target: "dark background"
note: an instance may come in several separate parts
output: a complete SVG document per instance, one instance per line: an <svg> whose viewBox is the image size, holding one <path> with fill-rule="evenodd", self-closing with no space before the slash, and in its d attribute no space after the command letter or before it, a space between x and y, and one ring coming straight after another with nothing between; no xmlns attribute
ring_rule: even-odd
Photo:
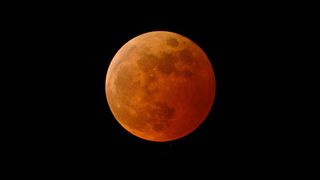
<svg viewBox="0 0 320 180"><path fill-rule="evenodd" d="M68 109L68 154L73 155L106 155L110 156L117 155L123 156L148 155L163 156L178 155L200 155L204 156L235 155L255 155L252 145L252 68L254 59L255 29L255 11L251 9L70 9L65 16L65 30L67 37L66 43L68 54L65 66L65 70L67 74L66 98ZM143 33L157 30L162 30L176 32L189 38L195 42L205 51L213 66L216 78L216 97L212 109L207 118L197 130L185 137L172 142L158 143L143 140L132 135L122 128L114 118L107 104L105 93L105 78L108 66L113 57L119 48L132 38Z"/></svg>

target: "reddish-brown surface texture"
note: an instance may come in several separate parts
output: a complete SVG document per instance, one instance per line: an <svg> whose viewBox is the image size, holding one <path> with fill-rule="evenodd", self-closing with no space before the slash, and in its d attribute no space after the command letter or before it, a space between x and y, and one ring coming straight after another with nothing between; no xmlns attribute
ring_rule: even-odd
<svg viewBox="0 0 320 180"><path fill-rule="evenodd" d="M175 33L163 31L155 31L140 35L132 39L128 42L116 53L109 66L107 73L105 86L107 101L112 112L117 121L128 131L134 135L143 139L152 141L161 142L176 140L189 134L193 131L203 122L210 111L215 97L216 85L213 69L207 56L194 42L183 36Z"/></svg>

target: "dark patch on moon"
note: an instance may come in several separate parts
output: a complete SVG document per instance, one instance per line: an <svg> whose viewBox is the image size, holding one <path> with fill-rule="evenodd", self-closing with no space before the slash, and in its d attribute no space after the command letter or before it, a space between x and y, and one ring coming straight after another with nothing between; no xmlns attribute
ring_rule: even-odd
<svg viewBox="0 0 320 180"><path fill-rule="evenodd" d="M177 47L179 45L178 41L174 38L170 38L168 39L167 40L167 45L169 45L171 47Z"/></svg>
<svg viewBox="0 0 320 180"><path fill-rule="evenodd" d="M176 76L181 77L187 79L188 79L194 76L195 73L190 69L182 69L182 70L180 69L176 71L175 74Z"/></svg>
<svg viewBox="0 0 320 180"><path fill-rule="evenodd" d="M175 63L176 63L174 54L166 53L162 53L159 57L152 54L146 54L137 60L138 67L144 72L147 73L149 73L155 69L153 68L156 68L161 72L165 74L171 74L171 73L176 71Z"/></svg>
<svg viewBox="0 0 320 180"><path fill-rule="evenodd" d="M165 53L163 53L159 59L158 65L157 67L159 71L165 74L171 74L171 73L176 71L175 62L176 64L175 58L173 54Z"/></svg>
<svg viewBox="0 0 320 180"><path fill-rule="evenodd" d="M194 59L193 55L191 51L187 49L184 49L180 51L179 54L180 60L185 63L190 65L194 63Z"/></svg>
<svg viewBox="0 0 320 180"><path fill-rule="evenodd" d="M164 129L165 127L161 124L157 123L153 125L153 130L158 131L160 131Z"/></svg>
<svg viewBox="0 0 320 180"><path fill-rule="evenodd" d="M143 85L143 89L145 93L146 96L145 97L146 99L150 99L151 100L155 94L156 93L159 91L158 86L157 88L156 84L158 80L158 77L154 74L156 73L152 71L150 72L144 76L145 78L145 84Z"/></svg>
<svg viewBox="0 0 320 180"><path fill-rule="evenodd" d="M173 117L175 110L176 109L169 107L166 103L160 102L156 102L158 103L155 103L158 109L159 114L158 112L158 114L160 119L169 119Z"/></svg>
<svg viewBox="0 0 320 180"><path fill-rule="evenodd" d="M153 117L154 118L154 122L153 122L158 128L159 130L159 124L161 124L163 128L163 129L167 127L171 124L172 118L174 117L175 113L175 109L169 106L164 102L155 102L154 105L153 109L150 112L150 113Z"/></svg>
<svg viewBox="0 0 320 180"><path fill-rule="evenodd" d="M149 72L155 68L157 64L158 60L158 57L152 54L146 53L145 55L141 55L143 56L137 60L138 67L144 72Z"/></svg>

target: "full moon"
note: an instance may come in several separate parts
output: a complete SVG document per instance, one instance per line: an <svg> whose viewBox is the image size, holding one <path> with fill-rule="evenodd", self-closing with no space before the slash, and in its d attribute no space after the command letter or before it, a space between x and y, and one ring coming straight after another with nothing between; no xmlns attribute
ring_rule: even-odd
<svg viewBox="0 0 320 180"><path fill-rule="evenodd" d="M210 111L214 101L216 90L216 83L213 68L207 56L199 46L189 39L176 33L164 31L153 31L135 37L122 46L113 58L109 66L106 77L105 89L107 101L111 111L115 118L125 130L136 136L143 139L156 142L163 142L175 140L183 137L194 131L206 118Z"/></svg>

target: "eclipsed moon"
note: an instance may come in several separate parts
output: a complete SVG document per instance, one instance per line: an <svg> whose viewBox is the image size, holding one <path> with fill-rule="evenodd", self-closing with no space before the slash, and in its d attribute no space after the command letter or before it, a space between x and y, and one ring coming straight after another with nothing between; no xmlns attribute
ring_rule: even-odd
<svg viewBox="0 0 320 180"><path fill-rule="evenodd" d="M212 66L208 58L202 49L189 39L183 36L172 32L162 31L155 31L140 35L132 39L122 46L112 60L107 71L105 89L108 104L116 120L128 131L132 134L143 139L152 141L161 142L176 140L189 134L193 131L204 121L211 109L214 100L216 89L216 84L215 77Z"/></svg>

